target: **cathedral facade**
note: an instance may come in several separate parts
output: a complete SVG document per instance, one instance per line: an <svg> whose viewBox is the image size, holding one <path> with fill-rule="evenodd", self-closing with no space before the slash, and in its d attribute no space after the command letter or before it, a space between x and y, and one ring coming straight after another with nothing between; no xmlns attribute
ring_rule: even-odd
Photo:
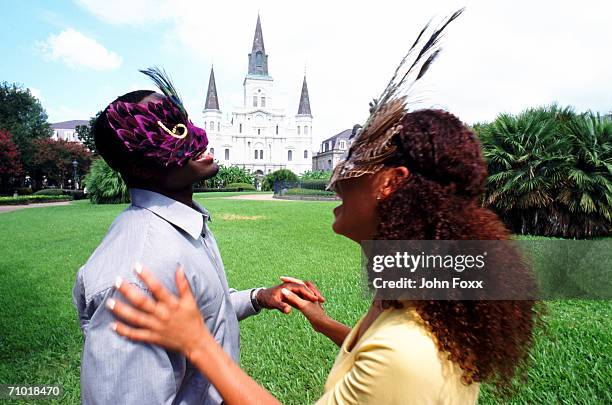
<svg viewBox="0 0 612 405"><path fill-rule="evenodd" d="M221 165L236 166L252 171L254 174L263 175L279 169L288 169L298 174L312 169L313 131L313 118L311 112L306 78L304 75L297 113L290 116L285 113L285 109L277 107L274 103L273 86L274 82L268 71L268 56L265 51L260 19L258 15L252 49L248 57L248 72L243 82L243 105L231 111L231 117L221 109L217 93L214 72L211 67L208 89L203 114L204 124L209 140L209 149Z"/></svg>

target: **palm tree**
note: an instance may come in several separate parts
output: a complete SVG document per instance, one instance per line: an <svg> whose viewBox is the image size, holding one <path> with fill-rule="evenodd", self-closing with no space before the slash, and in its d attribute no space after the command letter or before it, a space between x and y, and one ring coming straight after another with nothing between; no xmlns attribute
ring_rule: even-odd
<svg viewBox="0 0 612 405"><path fill-rule="evenodd" d="M484 204L496 210L514 231L522 233L541 233L548 227L550 208L555 200L555 190L563 177L563 166L568 157L563 153L567 148L567 137L561 136L563 124L574 113L569 109L561 109L554 105L547 108L535 108L526 110L517 115L502 114L492 123L482 127L480 134L483 146L484 155L488 162L489 177L487 181L487 191L484 198Z"/></svg>
<svg viewBox="0 0 612 405"><path fill-rule="evenodd" d="M612 228L612 119L590 112L575 116L566 126L571 148L570 157L567 167L567 176L558 191L557 200L573 218L573 234L580 234L581 238L609 234Z"/></svg>

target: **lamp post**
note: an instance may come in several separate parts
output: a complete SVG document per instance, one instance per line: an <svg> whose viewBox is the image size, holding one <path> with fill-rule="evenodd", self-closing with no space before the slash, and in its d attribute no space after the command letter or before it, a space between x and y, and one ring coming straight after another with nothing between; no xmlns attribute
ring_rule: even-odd
<svg viewBox="0 0 612 405"><path fill-rule="evenodd" d="M77 158L75 158L72 163L73 167L73 189L76 189L77 187L77 169L78 163L76 159Z"/></svg>

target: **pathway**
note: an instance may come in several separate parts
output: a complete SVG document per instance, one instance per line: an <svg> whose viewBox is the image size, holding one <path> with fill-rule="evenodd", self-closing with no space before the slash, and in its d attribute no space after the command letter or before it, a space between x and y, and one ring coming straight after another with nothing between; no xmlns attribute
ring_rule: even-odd
<svg viewBox="0 0 612 405"><path fill-rule="evenodd" d="M35 203L24 205L4 205L0 206L0 213L9 212L29 208L35 208L53 206L60 206L69 205L71 201L59 201L61 202L39 203Z"/></svg>

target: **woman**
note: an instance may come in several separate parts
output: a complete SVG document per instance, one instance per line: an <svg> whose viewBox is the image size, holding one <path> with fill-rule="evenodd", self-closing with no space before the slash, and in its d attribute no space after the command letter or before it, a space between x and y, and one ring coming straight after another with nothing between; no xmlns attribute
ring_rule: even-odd
<svg viewBox="0 0 612 405"><path fill-rule="evenodd" d="M535 301L393 301L374 299L369 310L352 329L327 316L321 305L307 302L288 291L282 291L287 300L304 314L315 330L326 335L341 347L318 404L464 404L477 403L480 382L488 382L503 390L524 367L531 347L537 314ZM486 178L486 165L481 155L479 142L471 131L451 114L436 110L406 111L405 98L397 95L411 73L419 79L438 53L431 45L441 33L438 29L426 42L415 60L403 60L409 68L405 75L396 75L374 106L370 117L351 146L348 157L335 168L330 185L343 201L335 210L334 231L358 243L367 240L498 240L509 238L508 232L496 216L478 203ZM227 404L261 403L266 405L279 402L241 370L222 350L205 327L182 269L177 269L176 280L180 297L172 295L144 268L138 273L156 299L150 299L133 286L122 283L117 288L134 306L112 301L109 306L117 316L132 325L117 322L113 326L116 332L131 339L155 344L183 353L217 389ZM502 272L492 272L511 288L514 281Z"/></svg>

